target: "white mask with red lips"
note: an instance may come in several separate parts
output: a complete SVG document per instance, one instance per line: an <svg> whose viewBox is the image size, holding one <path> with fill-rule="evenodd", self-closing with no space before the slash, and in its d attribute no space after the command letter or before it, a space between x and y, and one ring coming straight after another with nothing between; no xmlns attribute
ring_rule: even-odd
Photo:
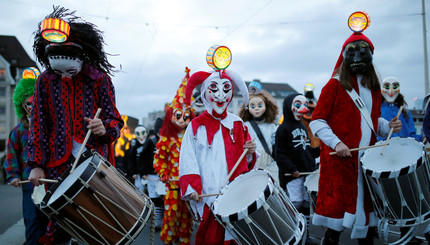
<svg viewBox="0 0 430 245"><path fill-rule="evenodd" d="M385 100L389 103L394 103L394 102L400 93L400 84L398 79L394 77L388 77L384 79L382 83L382 87L381 92Z"/></svg>
<svg viewBox="0 0 430 245"><path fill-rule="evenodd" d="M291 107L295 120L300 121L304 114L308 113L309 112L309 108L308 110L307 106L308 103L306 97L302 95L296 95L298 96L294 97Z"/></svg>
<svg viewBox="0 0 430 245"><path fill-rule="evenodd" d="M203 92L204 94L203 99L204 104L209 107L218 114L220 115L224 113L230 103L232 99L233 93L233 87L232 83L229 79L225 78L213 77L208 81L208 85Z"/></svg>

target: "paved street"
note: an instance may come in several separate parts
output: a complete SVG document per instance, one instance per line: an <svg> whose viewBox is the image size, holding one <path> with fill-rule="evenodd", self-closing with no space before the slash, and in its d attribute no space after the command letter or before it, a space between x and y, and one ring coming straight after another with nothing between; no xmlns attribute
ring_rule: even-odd
<svg viewBox="0 0 430 245"><path fill-rule="evenodd" d="M22 202L21 194L21 190L7 185L0 184L0 245L23 245L25 240L24 235L24 225L22 217L21 200ZM149 224L147 224L144 229L138 237L132 244L136 245L149 244L150 233ZM354 240L350 240L349 237L350 231L347 230L341 234L341 244L350 245L354 245L358 243ZM310 235L316 239L322 237L324 233L323 229L319 227L310 226ZM159 245L163 244L159 238L159 233L155 234L154 244ZM384 244L381 240L377 239L375 244L379 245ZM422 237L422 231L423 227L420 227L421 232L417 234ZM391 236L392 239L395 236Z"/></svg>

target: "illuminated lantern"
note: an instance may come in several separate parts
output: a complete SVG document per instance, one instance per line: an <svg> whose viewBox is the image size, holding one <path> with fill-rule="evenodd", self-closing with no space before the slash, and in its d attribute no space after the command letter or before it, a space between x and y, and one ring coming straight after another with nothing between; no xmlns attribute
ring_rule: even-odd
<svg viewBox="0 0 430 245"><path fill-rule="evenodd" d="M40 74L39 70L37 68L33 67L28 67L24 69L22 73L22 78L25 79L37 79Z"/></svg>
<svg viewBox="0 0 430 245"><path fill-rule="evenodd" d="M358 11L351 14L348 19L348 25L350 29L354 32L362 32L366 29L367 29L370 24L370 18L368 14L366 12L362 11Z"/></svg>
<svg viewBox="0 0 430 245"><path fill-rule="evenodd" d="M211 46L207 52L206 58L208 65L212 68L216 70L223 70L227 68L230 65L232 57L231 52L229 48L225 46L224 46L215 45Z"/></svg>
<svg viewBox="0 0 430 245"><path fill-rule="evenodd" d="M41 32L43 37L47 40L51 42L57 43L61 43L66 41L69 35L70 31L70 25L66 22L60 19L54 18L48 18L44 20L43 20L41 24Z"/></svg>

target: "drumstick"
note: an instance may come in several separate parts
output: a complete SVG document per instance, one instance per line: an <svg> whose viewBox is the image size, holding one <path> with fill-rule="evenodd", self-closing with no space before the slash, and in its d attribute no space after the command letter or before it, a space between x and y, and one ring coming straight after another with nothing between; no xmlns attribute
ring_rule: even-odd
<svg viewBox="0 0 430 245"><path fill-rule="evenodd" d="M50 179L40 178L39 181L41 182L45 182L56 183L59 181L57 180ZM17 182L20 184L28 183L31 181L29 180L24 180Z"/></svg>
<svg viewBox="0 0 430 245"><path fill-rule="evenodd" d="M387 144L393 132L394 128L390 128L390 131L386 140L385 141ZM399 110L396 116L397 120L399 119L400 114L402 111L404 106L402 105L399 109ZM381 155L383 155L383 153L385 150L386 146L385 145L380 154Z"/></svg>
<svg viewBox="0 0 430 245"><path fill-rule="evenodd" d="M227 184L229 179L232 175L238 166L239 164L242 160L248 151L250 149L245 149L242 154L239 158L230 172L224 183L221 187L222 188ZM254 141L254 139L251 140Z"/></svg>
<svg viewBox="0 0 430 245"><path fill-rule="evenodd" d="M385 146L389 145L389 143L385 143L385 144L374 145L368 146L363 147L355 148L349 150L350 152L362 150L372 148L378 147ZM330 152L329 155L335 155L338 153L334 152Z"/></svg>
<svg viewBox="0 0 430 245"><path fill-rule="evenodd" d="M204 198L202 197L207 197L214 196L223 195L223 193L213 193L211 194L205 194L199 195L199 199L200 197Z"/></svg>
<svg viewBox="0 0 430 245"><path fill-rule="evenodd" d="M300 172L300 175L308 175L315 174L319 174L319 172ZM289 173L286 173L285 176L290 176L293 174Z"/></svg>
<svg viewBox="0 0 430 245"><path fill-rule="evenodd" d="M89 129L83 142L79 150L78 155L73 164L71 169L70 174L72 174L79 160L84 148L85 148L87 142L92 132L92 129ZM99 107L96 113L96 114L93 119L97 119L99 116L101 111L101 107L100 109Z"/></svg>

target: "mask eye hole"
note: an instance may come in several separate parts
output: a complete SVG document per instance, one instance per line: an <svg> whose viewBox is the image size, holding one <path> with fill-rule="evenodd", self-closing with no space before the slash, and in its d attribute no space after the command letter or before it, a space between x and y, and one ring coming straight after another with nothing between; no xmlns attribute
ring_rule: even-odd
<svg viewBox="0 0 430 245"><path fill-rule="evenodd" d="M393 89L398 89L399 87L399 83L393 83Z"/></svg>
<svg viewBox="0 0 430 245"><path fill-rule="evenodd" d="M183 119L185 121L186 121L190 118L190 114L188 112L184 114Z"/></svg>

